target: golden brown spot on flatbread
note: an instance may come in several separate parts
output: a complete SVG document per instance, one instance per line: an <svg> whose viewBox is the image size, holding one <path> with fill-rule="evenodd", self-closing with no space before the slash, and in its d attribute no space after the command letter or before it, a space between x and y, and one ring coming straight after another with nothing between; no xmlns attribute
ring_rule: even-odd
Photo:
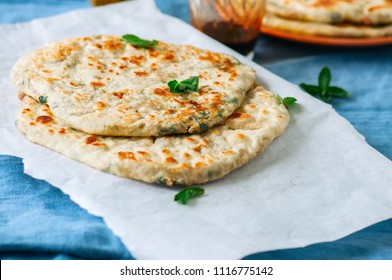
<svg viewBox="0 0 392 280"><path fill-rule="evenodd" d="M33 122L30 122L29 124L30 126L34 126L37 125Z"/></svg>
<svg viewBox="0 0 392 280"><path fill-rule="evenodd" d="M111 51L113 51L118 50L123 48L124 46L121 42L115 41L110 41L112 40L104 42L104 49Z"/></svg>
<svg viewBox="0 0 392 280"><path fill-rule="evenodd" d="M125 152L121 151L117 153L118 157L122 160L136 160L136 158L133 152Z"/></svg>
<svg viewBox="0 0 392 280"><path fill-rule="evenodd" d="M95 110L100 110L104 109L107 105L106 103L99 101L97 102L95 102L94 107Z"/></svg>
<svg viewBox="0 0 392 280"><path fill-rule="evenodd" d="M163 149L161 152L167 155L170 155L172 153L167 149Z"/></svg>
<svg viewBox="0 0 392 280"><path fill-rule="evenodd" d="M140 77L145 76L146 76L149 74L145 71L135 71L134 73L135 75Z"/></svg>
<svg viewBox="0 0 392 280"><path fill-rule="evenodd" d="M52 73L52 70L47 69L43 69L42 72L47 73Z"/></svg>
<svg viewBox="0 0 392 280"><path fill-rule="evenodd" d="M113 66L117 66L117 63L115 62L111 62L112 67Z"/></svg>
<svg viewBox="0 0 392 280"><path fill-rule="evenodd" d="M49 107L49 105L45 104L44 103L42 110L44 112L48 115L50 116L54 116L53 115Z"/></svg>
<svg viewBox="0 0 392 280"><path fill-rule="evenodd" d="M54 133L54 130L52 129L48 129L49 134L50 133Z"/></svg>
<svg viewBox="0 0 392 280"><path fill-rule="evenodd" d="M187 164L184 163L179 166L178 165L178 169L187 168L192 168Z"/></svg>
<svg viewBox="0 0 392 280"><path fill-rule="evenodd" d="M192 142L193 143L197 142L194 138L188 137L184 139L188 141L188 142Z"/></svg>
<svg viewBox="0 0 392 280"><path fill-rule="evenodd" d="M196 108L200 108L201 106L200 104L193 100L186 100L182 101L176 98L174 98L173 101L183 106L189 104Z"/></svg>
<svg viewBox="0 0 392 280"><path fill-rule="evenodd" d="M178 163L177 160L172 157L168 157L165 159L165 163L170 163L171 164Z"/></svg>
<svg viewBox="0 0 392 280"><path fill-rule="evenodd" d="M86 138L85 137L84 143L86 144L90 144L96 141L96 139L97 141L96 136L92 135L93 136L90 136Z"/></svg>
<svg viewBox="0 0 392 280"><path fill-rule="evenodd" d="M152 63L150 67L152 71L153 70L157 70L157 64L156 63Z"/></svg>
<svg viewBox="0 0 392 280"><path fill-rule="evenodd" d="M132 56L129 58L129 62L133 64L135 64L139 66L140 66L142 61L144 58L144 56L142 55L138 55L140 56Z"/></svg>
<svg viewBox="0 0 392 280"><path fill-rule="evenodd" d="M93 44L91 45L97 48L102 49L102 45L97 43L95 43Z"/></svg>
<svg viewBox="0 0 392 280"><path fill-rule="evenodd" d="M90 85L94 87L102 87L106 85L99 81L93 81L89 83L91 84Z"/></svg>
<svg viewBox="0 0 392 280"><path fill-rule="evenodd" d="M52 83L53 81L60 80L59 78L49 77L45 77L47 78L43 78L49 83Z"/></svg>
<svg viewBox="0 0 392 280"><path fill-rule="evenodd" d="M222 154L229 155L234 154L234 151L230 150L226 150L222 152Z"/></svg>
<svg viewBox="0 0 392 280"><path fill-rule="evenodd" d="M221 59L224 57L218 53L208 52L202 55L198 56L198 59L202 60L207 61L214 65L223 63L222 62L222 61L225 63L230 62L230 60L226 58L225 59Z"/></svg>
<svg viewBox="0 0 392 280"><path fill-rule="evenodd" d="M331 8L337 5L339 1L335 0L318 0L316 1L312 2L310 6L316 7ZM354 1L355 0L339 0L342 1L350 3Z"/></svg>
<svg viewBox="0 0 392 280"><path fill-rule="evenodd" d="M98 141L94 142L93 141L92 145L98 147L106 148L108 146L106 144Z"/></svg>
<svg viewBox="0 0 392 280"><path fill-rule="evenodd" d="M158 52L153 49L149 49L148 52L149 56L154 58L158 56L159 54L159 52Z"/></svg>
<svg viewBox="0 0 392 280"><path fill-rule="evenodd" d="M22 111L22 114L26 114L27 113L32 111L28 108L24 108Z"/></svg>
<svg viewBox="0 0 392 280"><path fill-rule="evenodd" d="M66 132L65 128L62 128L58 130L58 133L61 134L65 134Z"/></svg>
<svg viewBox="0 0 392 280"><path fill-rule="evenodd" d="M210 99L210 104L214 106L221 105L219 104L224 104L224 102L221 97L220 95L215 95L211 98ZM215 92L210 92L213 93Z"/></svg>
<svg viewBox="0 0 392 280"><path fill-rule="evenodd" d="M175 58L175 56L171 53L166 54L164 57L166 60L174 60Z"/></svg>
<svg viewBox="0 0 392 280"><path fill-rule="evenodd" d="M26 95L26 94L22 92L18 92L18 98L19 100L23 100L23 99Z"/></svg>
<svg viewBox="0 0 392 280"><path fill-rule="evenodd" d="M122 99L122 98L124 94L123 92L113 92L112 94L120 99Z"/></svg>
<svg viewBox="0 0 392 280"><path fill-rule="evenodd" d="M249 109L253 109L257 108L257 106L253 104L248 104L250 105L247 105Z"/></svg>
<svg viewBox="0 0 392 280"><path fill-rule="evenodd" d="M35 123L45 124L50 123L53 119L49 116L40 116L38 117L37 117L35 121L37 122Z"/></svg>
<svg viewBox="0 0 392 280"><path fill-rule="evenodd" d="M169 89L167 88L161 89L163 88L155 88L153 92L155 94L161 96L169 95L170 93L169 94Z"/></svg>
<svg viewBox="0 0 392 280"><path fill-rule="evenodd" d="M73 81L72 82L71 80L70 85L75 87L80 86L78 84Z"/></svg>
<svg viewBox="0 0 392 280"><path fill-rule="evenodd" d="M206 146L204 145L200 144L196 146L193 148L194 151L200 153L201 152L201 148Z"/></svg>
<svg viewBox="0 0 392 280"><path fill-rule="evenodd" d="M61 61L65 59L72 51L72 46L67 45L63 45L59 44L60 45L56 45L53 51L48 56L57 61Z"/></svg>
<svg viewBox="0 0 392 280"><path fill-rule="evenodd" d="M149 154L148 152L142 151L137 151L137 153L143 156L145 156Z"/></svg>
<svg viewBox="0 0 392 280"><path fill-rule="evenodd" d="M236 137L242 140L246 138L246 135L245 135L241 133L239 133L235 134Z"/></svg>
<svg viewBox="0 0 392 280"><path fill-rule="evenodd" d="M207 165L201 162L196 162L195 165L196 168L199 168L205 166Z"/></svg>
<svg viewBox="0 0 392 280"><path fill-rule="evenodd" d="M173 114L177 112L176 110L172 109L169 109L165 110L163 114L166 115Z"/></svg>
<svg viewBox="0 0 392 280"><path fill-rule="evenodd" d="M189 158L192 156L190 154L185 152L183 155L184 158Z"/></svg>
<svg viewBox="0 0 392 280"><path fill-rule="evenodd" d="M124 65L120 65L118 68L122 70L128 68L128 66Z"/></svg>
<svg viewBox="0 0 392 280"><path fill-rule="evenodd" d="M276 117L276 118L281 119L283 119L283 117L279 115L277 116Z"/></svg>
<svg viewBox="0 0 392 280"><path fill-rule="evenodd" d="M229 116L229 118L234 119L246 119L250 117L250 115L246 113L236 112L234 113L233 114Z"/></svg>

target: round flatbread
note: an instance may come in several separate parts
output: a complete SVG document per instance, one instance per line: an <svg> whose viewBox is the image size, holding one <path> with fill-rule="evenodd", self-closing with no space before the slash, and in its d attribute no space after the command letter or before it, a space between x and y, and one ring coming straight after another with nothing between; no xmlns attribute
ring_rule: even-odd
<svg viewBox="0 0 392 280"><path fill-rule="evenodd" d="M270 29L283 31L297 34L301 34L313 36L335 37L356 38L371 38L392 36L392 24L378 27L366 26L362 26L351 24L340 24L336 25L316 22L309 22L285 19L275 16L271 14L267 14L263 20L263 26Z"/></svg>
<svg viewBox="0 0 392 280"><path fill-rule="evenodd" d="M380 25L392 23L392 0L268 0L267 5L267 11L283 18L296 20L318 22L329 23L333 24L347 22L358 23L364 25Z"/></svg>
<svg viewBox="0 0 392 280"><path fill-rule="evenodd" d="M239 107L246 93L252 86L256 79L254 70L231 56L199 49L191 46L168 44L160 42L154 47L150 48L135 47L118 37L108 36L93 36L66 40L48 45L20 59L13 68L11 76L13 82L21 92L31 96L35 99L47 102L56 118L66 125L93 134L115 136L157 136L169 134L202 132L221 123ZM195 76L199 77L198 91L187 91L183 93L171 93L167 83L175 79L180 82Z"/></svg>
<svg viewBox="0 0 392 280"><path fill-rule="evenodd" d="M243 103L222 125L214 128L203 134L154 137L115 137L90 135L70 128L58 122L51 112L48 105L39 103L28 96L24 97L19 115L16 124L17 128L31 141L40 144L93 167L116 175L152 183L188 185L202 183L220 178L231 171L241 166L261 152L271 143L274 138L282 134L289 121L289 115L284 105L280 104L275 95L259 86L249 91Z"/></svg>

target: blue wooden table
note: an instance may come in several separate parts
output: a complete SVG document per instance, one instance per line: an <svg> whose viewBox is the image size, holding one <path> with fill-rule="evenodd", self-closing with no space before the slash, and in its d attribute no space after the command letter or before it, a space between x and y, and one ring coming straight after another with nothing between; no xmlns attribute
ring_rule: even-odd
<svg viewBox="0 0 392 280"><path fill-rule="evenodd" d="M40 259L131 259L132 255L104 223L102 219L89 214L74 203L64 194L44 181L37 180L24 174L21 158L2 155L0 161L0 259ZM392 86L392 46L353 49L349 48L325 47L296 43L261 35L258 41L254 60L275 73L296 84L303 82L316 82L318 72L324 66L328 66L332 69L334 83L351 91L352 97L346 100L335 100L331 103L337 111L351 122L360 133L364 135L368 143L391 160L392 158ZM367 228L337 241L317 244L298 249L282 250L260 253L245 257L245 259L392 259L392 218ZM6 24L27 21L76 9L90 7L88 1L82 0L22 0L8 1L0 0L0 24ZM163 12L189 21L187 0L156 0L157 5Z"/></svg>

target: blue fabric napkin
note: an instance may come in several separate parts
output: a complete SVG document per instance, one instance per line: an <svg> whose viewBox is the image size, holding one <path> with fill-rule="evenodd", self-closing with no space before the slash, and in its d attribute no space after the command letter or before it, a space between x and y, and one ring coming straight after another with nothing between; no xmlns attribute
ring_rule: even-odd
<svg viewBox="0 0 392 280"><path fill-rule="evenodd" d="M12 156L0 156L0 259L132 259L132 255L105 224L102 219L91 215L74 203L69 197L47 183L24 174L22 160ZM390 80L392 76L392 46L362 49L346 49L314 46L291 42L262 35L257 46L255 60L273 72L296 84L301 82L316 83L319 70L324 66L329 66L333 74L333 83L349 90L352 95L348 100L335 100L331 103L337 111L351 122L365 136L368 143L392 160L392 105ZM377 224L337 241L317 244L298 249L281 250L254 254L244 259L392 259L392 219ZM10 23L30 20L88 6L88 1L76 0L57 1L53 0L30 0L8 1L0 0L0 23ZM157 0L158 7L165 13L189 20L186 0L177 0L173 1Z"/></svg>

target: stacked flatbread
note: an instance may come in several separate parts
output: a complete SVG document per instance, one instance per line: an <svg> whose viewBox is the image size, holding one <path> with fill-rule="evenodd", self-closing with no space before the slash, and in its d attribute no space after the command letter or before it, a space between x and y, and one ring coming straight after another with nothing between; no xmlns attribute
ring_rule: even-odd
<svg viewBox="0 0 392 280"><path fill-rule="evenodd" d="M368 38L392 36L392 0L267 0L267 13L263 20L263 26L270 29L279 30L287 32L315 36L338 37L359 38L364 37Z"/></svg>
<svg viewBox="0 0 392 280"><path fill-rule="evenodd" d="M188 185L210 181L221 177L244 164L265 149L274 138L282 134L289 121L288 111L272 93L255 84L255 71L231 56L199 49L191 46L177 45L160 42L153 48L136 47L114 36L93 36L66 40L48 45L20 59L13 68L11 76L13 83L17 86L22 104L16 124L18 129L31 141L40 144L93 167L116 175L152 183ZM200 77L198 91L187 91L183 93L170 93L168 82L175 79L181 81L194 76Z"/></svg>

